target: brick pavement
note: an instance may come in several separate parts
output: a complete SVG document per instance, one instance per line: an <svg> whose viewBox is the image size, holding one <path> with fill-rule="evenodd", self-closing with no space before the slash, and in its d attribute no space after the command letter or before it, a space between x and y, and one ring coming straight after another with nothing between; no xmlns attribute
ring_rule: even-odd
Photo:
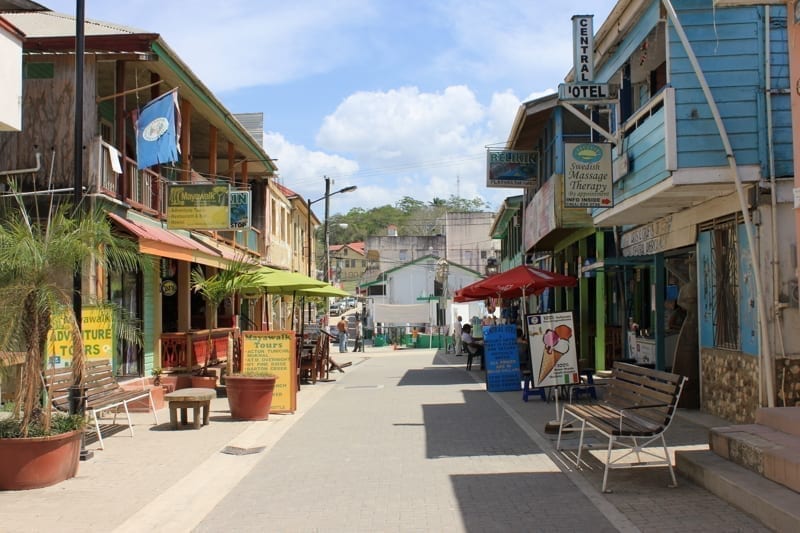
<svg viewBox="0 0 800 533"><path fill-rule="evenodd" d="M265 422L240 422L229 419L225 398L212 402L211 424L199 430L169 431L166 409L159 413L162 424L155 428L148 414L134 414L136 437L124 432L108 437L105 451L96 450L94 459L82 464L78 477L53 487L32 491L0 493L0 531L398 531L711 531L758 531L766 529L743 513L679 476L679 487L667 489L668 473L664 467L610 472L611 495L599 493L603 469L591 458L590 467L577 472L552 449L555 436L544 433L544 424L555 416L554 406L535 399L522 403L520 392L486 393L479 370L465 371L463 359L429 350L368 349L365 354L336 354L338 362L354 361L344 374L332 374L336 381L303 387L298 396L298 412L292 415L273 415ZM670 448L706 446L707 428L681 417L666 435ZM226 446L246 450L265 445L262 453L236 455L220 453Z"/></svg>

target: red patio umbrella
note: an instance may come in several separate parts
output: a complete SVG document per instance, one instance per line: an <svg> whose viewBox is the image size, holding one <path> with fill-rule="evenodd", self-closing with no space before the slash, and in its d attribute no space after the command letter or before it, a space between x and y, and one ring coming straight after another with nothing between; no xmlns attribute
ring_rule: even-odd
<svg viewBox="0 0 800 533"><path fill-rule="evenodd" d="M478 300L488 297L495 297L509 299L524 297L530 295L541 294L546 288L565 287L573 287L577 285L577 277L565 275L540 269L526 265L521 265L507 271L496 274L468 285L456 292L454 301L463 301Z"/></svg>

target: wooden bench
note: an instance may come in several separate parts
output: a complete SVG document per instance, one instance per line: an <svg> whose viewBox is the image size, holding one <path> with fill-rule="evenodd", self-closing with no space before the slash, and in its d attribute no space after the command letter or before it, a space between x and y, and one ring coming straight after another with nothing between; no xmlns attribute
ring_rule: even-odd
<svg viewBox="0 0 800 533"><path fill-rule="evenodd" d="M615 361L610 379L603 383L604 396L601 401L584 404L566 404L562 410L559 427L559 433L556 449L561 450L562 432L579 431L580 435L575 464L579 467L586 429L593 430L609 438L602 487L602 491L606 492L608 472L609 468L627 468L658 465L668 465L673 487L678 485L664 437L671 422L682 390L687 378L679 375ZM612 450L615 444L628 451L612 461ZM663 453L646 447L660 439ZM632 454L636 454L636 463L621 462ZM642 461L642 454L648 460Z"/></svg>
<svg viewBox="0 0 800 533"><path fill-rule="evenodd" d="M98 414L114 408L114 416L113 423L116 424L116 416L120 405L124 409L132 437L134 432L128 408L128 403L148 397L157 426L158 420L154 402L149 388L140 390L126 390L121 387L113 374L110 360L93 360L87 362L84 382L86 402L86 410L91 413L100 445L104 449L103 441L98 418ZM72 368L51 368L44 372L45 386L54 407L65 412L69 412L69 389L73 385Z"/></svg>

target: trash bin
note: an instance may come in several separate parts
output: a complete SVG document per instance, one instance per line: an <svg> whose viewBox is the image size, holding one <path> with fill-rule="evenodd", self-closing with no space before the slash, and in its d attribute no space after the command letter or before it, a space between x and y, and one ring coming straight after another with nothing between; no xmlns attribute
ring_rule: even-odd
<svg viewBox="0 0 800 533"><path fill-rule="evenodd" d="M374 341L373 346L378 347L386 346L386 339L385 335L379 334L380 335L376 335Z"/></svg>

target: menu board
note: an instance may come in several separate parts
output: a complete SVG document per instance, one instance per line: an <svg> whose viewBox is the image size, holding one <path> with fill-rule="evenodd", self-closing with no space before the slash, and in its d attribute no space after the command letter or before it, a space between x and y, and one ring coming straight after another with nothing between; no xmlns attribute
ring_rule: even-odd
<svg viewBox="0 0 800 533"><path fill-rule="evenodd" d="M275 330L277 331L248 331L242 332L242 374L252 376L277 375L270 413L294 412L296 408L297 382L297 368L295 335L294 331Z"/></svg>
<svg viewBox="0 0 800 533"><path fill-rule="evenodd" d="M516 337L516 327L512 325L502 325L498 326L483 326L484 346L484 352L486 360L486 372L487 388L489 392L516 391L521 390L521 375Z"/></svg>

